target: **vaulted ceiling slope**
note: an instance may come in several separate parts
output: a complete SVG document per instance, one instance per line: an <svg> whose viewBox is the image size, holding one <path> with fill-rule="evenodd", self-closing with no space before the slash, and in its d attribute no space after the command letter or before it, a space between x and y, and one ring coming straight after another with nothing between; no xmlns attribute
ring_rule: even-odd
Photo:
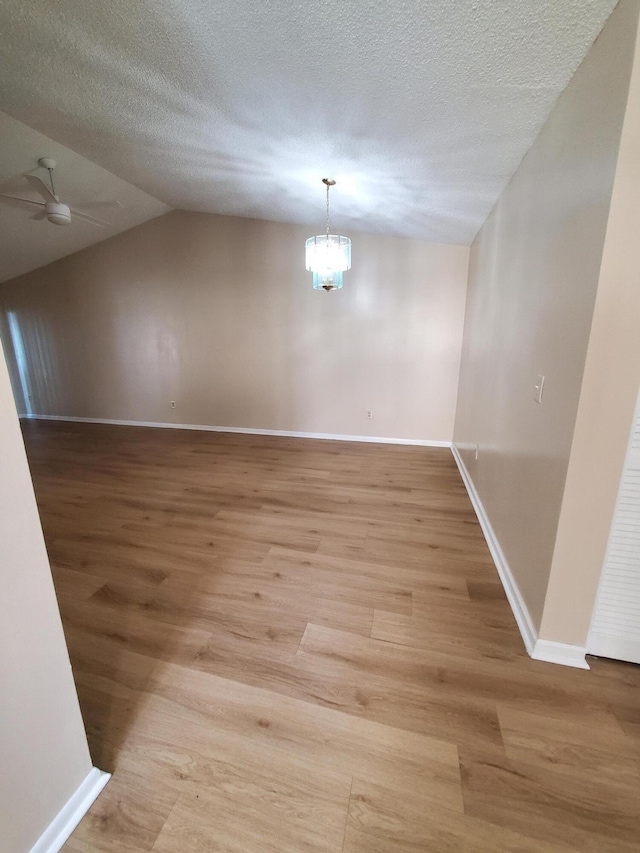
<svg viewBox="0 0 640 853"><path fill-rule="evenodd" d="M47 183L48 177L46 170L38 169L38 158L51 157L57 161L54 184L61 201L73 207L98 201L119 202L123 206L96 211L88 208L86 212L109 223L107 227L98 227L72 216L71 225L60 227L45 221L31 221L32 211L0 205L0 281L4 281L41 266L119 233L169 210L166 205L78 154L5 114L0 112L0 192L42 202L41 196L20 176L32 170Z"/></svg>
<svg viewBox="0 0 640 853"><path fill-rule="evenodd" d="M537 134L555 102L615 6L615 0L323 0L91 0L2 0L0 7L2 42L1 108L173 207L320 225L323 218L322 175L337 178L334 203L336 226L446 242L469 244Z"/></svg>

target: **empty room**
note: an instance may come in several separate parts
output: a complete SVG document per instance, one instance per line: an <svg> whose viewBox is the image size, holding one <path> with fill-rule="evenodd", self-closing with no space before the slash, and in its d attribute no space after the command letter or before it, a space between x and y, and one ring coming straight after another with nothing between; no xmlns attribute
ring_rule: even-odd
<svg viewBox="0 0 640 853"><path fill-rule="evenodd" d="M640 844L640 0L477 0L207 2L203 0L0 0L0 849L5 853L418 853L632 853Z"/></svg>

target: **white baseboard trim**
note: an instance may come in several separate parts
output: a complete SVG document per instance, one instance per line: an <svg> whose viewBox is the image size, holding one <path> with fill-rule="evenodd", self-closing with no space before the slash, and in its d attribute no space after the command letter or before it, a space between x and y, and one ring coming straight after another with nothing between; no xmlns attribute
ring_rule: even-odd
<svg viewBox="0 0 640 853"><path fill-rule="evenodd" d="M527 652L533 659L589 670L585 657L585 649L581 647L540 639L520 591L469 473L460 455L458 448L452 442L451 449L468 494L475 511L523 640Z"/></svg>
<svg viewBox="0 0 640 853"><path fill-rule="evenodd" d="M20 414L21 419L49 420L117 425L219 432L273 436L293 437L326 440L344 441L434 447L451 447L451 441L444 441L351 435L263 429L207 425L198 425L178 423L149 422L128 420L93 418L31 414Z"/></svg>
<svg viewBox="0 0 640 853"><path fill-rule="evenodd" d="M537 633L528 610L517 585L476 489L456 446L452 444L451 449L465 486L481 527L507 597L515 618L528 654L531 656L537 639Z"/></svg>
<svg viewBox="0 0 640 853"><path fill-rule="evenodd" d="M530 656L534 659L577 668L589 670L590 668L585 658L586 650L584 647L542 639L538 639Z"/></svg>
<svg viewBox="0 0 640 853"><path fill-rule="evenodd" d="M69 799L31 849L30 853L58 853L112 776L94 767Z"/></svg>

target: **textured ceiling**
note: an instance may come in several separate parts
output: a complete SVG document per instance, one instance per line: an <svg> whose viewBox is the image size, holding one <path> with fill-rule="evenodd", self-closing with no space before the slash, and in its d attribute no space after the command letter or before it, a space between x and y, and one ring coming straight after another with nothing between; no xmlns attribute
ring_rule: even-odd
<svg viewBox="0 0 640 853"><path fill-rule="evenodd" d="M537 133L555 102L614 7L615 0L330 0L315 4L307 0L91 0L0 0L1 60L0 107L173 207L323 225L322 175L338 179L333 205L335 228L377 231L438 241L470 243Z"/></svg>
<svg viewBox="0 0 640 853"><path fill-rule="evenodd" d="M45 221L30 221L31 212L0 204L0 281L7 280L125 230L168 210L167 206L98 166L5 114L0 113L0 192L41 201L40 197L20 175L35 168L37 175L48 181L47 171L37 169L39 157L51 156L58 162L54 177L56 191L62 200L72 206L95 201L119 201L123 207L101 211L87 210L89 214L110 222L110 226L104 229L74 218L70 225L60 227Z"/></svg>

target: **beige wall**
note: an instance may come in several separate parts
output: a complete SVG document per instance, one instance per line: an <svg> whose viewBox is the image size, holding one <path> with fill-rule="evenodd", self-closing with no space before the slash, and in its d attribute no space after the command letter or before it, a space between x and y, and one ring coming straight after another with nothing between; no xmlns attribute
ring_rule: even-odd
<svg viewBox="0 0 640 853"><path fill-rule="evenodd" d="M622 0L556 105L534 145L524 159L472 246L457 416L454 436L536 628L540 627L571 448L598 280L634 45L637 17L637 0ZM546 377L542 404L534 403L534 386L538 373ZM479 458L475 462L474 447L479 444Z"/></svg>
<svg viewBox="0 0 640 853"><path fill-rule="evenodd" d="M576 424L541 630L541 637L583 646L588 632L633 419L640 381L640 44L638 39L616 172L597 295Z"/></svg>
<svg viewBox="0 0 640 853"><path fill-rule="evenodd" d="M0 286L0 300L6 311L16 311L32 362L34 412L46 414L449 441L453 434L469 248L353 233L353 269L345 274L345 288L333 293L312 291L311 274L304 271L304 243L308 228L271 222L175 211L109 240Z"/></svg>
<svg viewBox="0 0 640 853"><path fill-rule="evenodd" d="M0 775L0 847L7 853L23 853L30 849L92 768L64 639L23 443L3 355L0 348L0 578L2 593L0 597L0 753L2 764Z"/></svg>

